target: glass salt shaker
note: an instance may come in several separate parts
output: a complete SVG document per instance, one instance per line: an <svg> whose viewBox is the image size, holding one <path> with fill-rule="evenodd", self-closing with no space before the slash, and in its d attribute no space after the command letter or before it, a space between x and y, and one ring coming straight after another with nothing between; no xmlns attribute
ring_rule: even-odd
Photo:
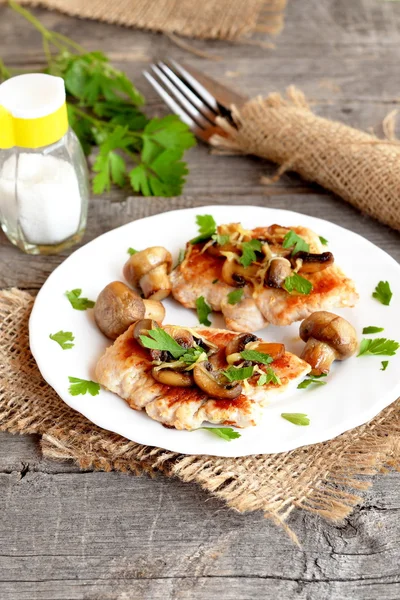
<svg viewBox="0 0 400 600"><path fill-rule="evenodd" d="M68 124L64 84L63 79L45 74L34 73L17 76L9 79L0 85L0 220L2 229L10 241L24 251L31 254L55 254L80 241L86 226L89 184L86 160L78 139Z"/></svg>

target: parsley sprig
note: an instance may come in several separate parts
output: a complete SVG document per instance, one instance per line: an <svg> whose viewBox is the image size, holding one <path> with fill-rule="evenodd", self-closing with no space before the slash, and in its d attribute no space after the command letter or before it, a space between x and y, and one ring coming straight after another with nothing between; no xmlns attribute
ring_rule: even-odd
<svg viewBox="0 0 400 600"><path fill-rule="evenodd" d="M65 332L61 330L56 333L52 334L49 335L49 338L58 343L63 350L70 349L74 347L74 343L73 342L75 338L72 332Z"/></svg>
<svg viewBox="0 0 400 600"><path fill-rule="evenodd" d="M239 260L243 267L247 267L257 260L256 251L261 253L262 245L260 240L255 239L245 242L243 242L241 246L242 254Z"/></svg>
<svg viewBox="0 0 400 600"><path fill-rule="evenodd" d="M72 396L80 395L80 394L84 395L88 393L93 396L99 395L100 389L100 385L97 383L90 380L86 380L70 376L68 378L70 383L69 392Z"/></svg>
<svg viewBox="0 0 400 600"><path fill-rule="evenodd" d="M236 381L241 381L249 378L253 376L254 370L254 366L243 367L239 367L231 366L227 368L229 369L224 370L223 373L227 379L231 382Z"/></svg>
<svg viewBox="0 0 400 600"><path fill-rule="evenodd" d="M313 287L312 283L308 280L301 276L296 273L292 273L294 274L285 279L283 286L286 291L291 294L296 293L296 292L303 295L307 295L311 293Z"/></svg>
<svg viewBox="0 0 400 600"><path fill-rule="evenodd" d="M320 385L318 386L326 385L327 381L321 381L321 378L326 377L326 374L322 374L318 375L307 375L307 378L300 383L298 384L297 389L305 389L312 385Z"/></svg>
<svg viewBox="0 0 400 600"><path fill-rule="evenodd" d="M230 441L241 437L241 434L228 427L201 427L198 429L206 430L215 435L225 440L226 441Z"/></svg>
<svg viewBox="0 0 400 600"><path fill-rule="evenodd" d="M74 309L79 310L86 310L95 306L95 302L86 298L81 297L82 289L75 289L70 291L64 292L71 305Z"/></svg>
<svg viewBox="0 0 400 600"><path fill-rule="evenodd" d="M300 251L309 252L310 247L308 243L304 239L299 236L291 229L285 236L282 244L283 248L288 248L293 247L292 254L293 255Z"/></svg>
<svg viewBox="0 0 400 600"><path fill-rule="evenodd" d="M174 114L161 119L148 119L142 111L144 99L126 74L112 66L107 56L98 51L88 52L80 45L63 35L47 29L28 11L15 2L10 2L10 6L36 28L41 34L47 63L43 72L62 77L66 86L69 123L80 140L85 153L89 155L94 148L98 146L98 153L93 168L96 175L93 180L93 193L100 194L114 185L122 187L129 183L133 190L147 196L172 196L180 194L188 171L182 159L184 152L195 144L195 139L188 127ZM4 67L0 69L0 80L10 77L12 73Z"/></svg>
<svg viewBox="0 0 400 600"><path fill-rule="evenodd" d="M146 348L169 352L173 358L178 359L189 351L187 348L183 348L176 340L161 328L157 328L148 331L148 335L140 335L141 344Z"/></svg>
<svg viewBox="0 0 400 600"><path fill-rule="evenodd" d="M239 303L242 299L244 291L242 288L238 288L227 294L227 298L228 304L233 305Z"/></svg>
<svg viewBox="0 0 400 600"><path fill-rule="evenodd" d="M300 426L307 426L310 424L310 420L306 414L300 413L283 413L282 412L281 417L290 422L293 424Z"/></svg>
<svg viewBox="0 0 400 600"><path fill-rule="evenodd" d="M377 285L374 292L373 292L372 296L380 302L385 305L390 305L390 302L393 295L388 281L380 281Z"/></svg>
<svg viewBox="0 0 400 600"><path fill-rule="evenodd" d="M281 385L281 381L277 374L275 372L271 367L268 367L266 371L266 372L261 375L260 376L257 382L258 387L259 386L266 385L270 383L272 383L276 385Z"/></svg>
<svg viewBox="0 0 400 600"><path fill-rule="evenodd" d="M207 326L211 326L211 322L208 318L208 315L212 312L212 308L208 305L204 297L201 296L197 298L195 303L198 317L200 324Z"/></svg>
<svg viewBox="0 0 400 600"><path fill-rule="evenodd" d="M358 355L356 356L371 355L378 355L391 356L395 355L400 345L397 341L392 340L385 338L378 338L372 339L364 338L361 342Z"/></svg>
<svg viewBox="0 0 400 600"><path fill-rule="evenodd" d="M217 226L214 219L211 215L205 214L207 215L197 215L196 220L199 230L199 235L194 238L189 242L192 244L196 244L200 242L205 241L211 238L215 234Z"/></svg>

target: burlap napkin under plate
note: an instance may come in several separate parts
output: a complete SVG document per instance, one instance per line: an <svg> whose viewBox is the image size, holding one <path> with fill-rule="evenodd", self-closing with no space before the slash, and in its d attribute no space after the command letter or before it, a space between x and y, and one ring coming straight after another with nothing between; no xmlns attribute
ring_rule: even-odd
<svg viewBox="0 0 400 600"><path fill-rule="evenodd" d="M187 456L135 443L97 427L65 404L42 378L29 349L28 332L28 321L33 303L33 297L24 291L14 290L0 292L0 429L14 433L36 433L42 436L41 445L44 456L55 459L73 459L81 467L108 471L117 470L136 474L161 472L168 476L175 476L186 482L194 481L238 511L261 510L269 517L283 524L293 509L298 508L318 513L329 520L340 521L363 499L353 492L368 488L372 475L389 467L398 467L400 456L400 399L395 402L369 423L342 435L331 441L275 455L258 455L241 458L225 458L202 456Z"/></svg>
<svg viewBox="0 0 400 600"><path fill-rule="evenodd" d="M273 34L278 34L283 25L283 13L287 0L200 0L131 0L63 0L18 0L19 4L55 9L69 15L151 30L179 34L193 38L234 40L257 31ZM8 0L0 0L1 5Z"/></svg>

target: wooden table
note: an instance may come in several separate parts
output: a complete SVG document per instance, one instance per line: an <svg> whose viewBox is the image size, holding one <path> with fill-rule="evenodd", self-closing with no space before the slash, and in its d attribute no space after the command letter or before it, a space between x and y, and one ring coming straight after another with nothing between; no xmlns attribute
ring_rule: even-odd
<svg viewBox="0 0 400 600"><path fill-rule="evenodd" d="M115 473L81 472L73 465L45 461L41 458L37 438L0 434L0 600L85 600L249 599L396 600L400 597L400 475L396 473L375 477L374 486L365 495L365 503L338 527L300 511L289 520L302 542L301 550L261 514L236 514L195 486L160 477L153 480ZM46 25L74 38L90 49L102 49L130 75L147 97L150 114L164 114L165 109L140 74L152 59L168 55L186 61L250 95L283 89L292 82L302 88L320 114L363 128L379 131L382 118L398 105L400 94L399 65L400 49L400 3L377 0L289 0L286 28L271 51L250 45L192 42L197 47L222 58L218 61L205 60L186 53L164 36L74 19L40 10L34 11ZM273 173L274 168L255 158L210 157L207 147L200 145L189 152L190 175L182 197L174 199L142 199L117 190L92 200L85 243L106 231L136 218L179 207L216 203L251 204L290 209L324 218L353 229L400 260L399 234L359 214L355 209L317 187L308 185L293 175L286 175L272 187L260 185L260 175ZM10 245L2 233L0 237L0 287L16 286L35 293L64 256L28 257ZM38 34L5 7L0 9L0 55L9 65L35 69L40 65L42 53Z"/></svg>

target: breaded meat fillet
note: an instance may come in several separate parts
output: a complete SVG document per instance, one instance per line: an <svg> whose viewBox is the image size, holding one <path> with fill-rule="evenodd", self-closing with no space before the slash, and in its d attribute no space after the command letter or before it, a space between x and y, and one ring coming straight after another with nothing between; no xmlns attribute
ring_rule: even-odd
<svg viewBox="0 0 400 600"><path fill-rule="evenodd" d="M256 425L261 421L263 407L278 394L285 392L290 387L294 386L312 369L308 364L288 351L270 365L281 381L281 385L271 384L257 386L258 375L248 379L240 396L233 400L211 398L198 387L182 387L170 386L159 383L152 377L151 372L153 366L149 352L133 339L133 325L110 346L99 360L96 367L96 378L99 383L125 400L132 409L145 410L149 417L167 426L182 430L190 430L198 428L205 421L215 424L231 425L242 428ZM217 359L218 368L225 366L225 346L236 335L228 331L209 328L195 328L190 331L196 332L219 348Z"/></svg>
<svg viewBox="0 0 400 600"><path fill-rule="evenodd" d="M323 270L313 273L300 274L312 283L313 289L309 294L289 294L286 290L266 286L256 289L247 283L243 288L243 295L239 303L229 304L228 294L236 289L223 281L222 272L225 258L215 256L203 251L204 244L188 245L185 259L170 275L173 297L186 308L196 308L196 299L202 296L212 309L223 313L227 327L232 330L241 332L256 331L270 324L284 326L303 319L315 311L354 306L358 298L354 283L334 264ZM323 252L323 247L317 235L312 231L303 227L293 227L291 228L310 245L310 252L318 254ZM269 228L258 228L251 231L255 239L268 235Z"/></svg>

